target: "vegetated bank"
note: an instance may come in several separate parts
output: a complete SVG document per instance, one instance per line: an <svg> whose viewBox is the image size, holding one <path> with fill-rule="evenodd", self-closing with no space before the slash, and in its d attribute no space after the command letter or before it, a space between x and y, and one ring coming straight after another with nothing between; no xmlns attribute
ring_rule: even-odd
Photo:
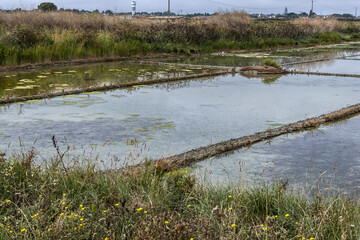
<svg viewBox="0 0 360 240"><path fill-rule="evenodd" d="M292 46L336 42L360 38L360 28L358 23L338 21L333 19L303 18L281 22L277 21L268 21L264 22L253 20L250 16L243 12L220 13L213 16L202 18L164 20L145 18L121 19L115 16L104 16L100 14L80 14L63 12L17 11L8 13L0 11L0 65L15 65L29 63L51 62L78 59L144 55L154 53L179 53L183 54L202 53L224 50L259 49L283 46Z"/></svg>
<svg viewBox="0 0 360 240"><path fill-rule="evenodd" d="M359 198L350 199L339 196L327 196L318 191L310 196L305 192L297 192L287 189L287 183L283 181L270 185L247 186L242 184L238 185L213 186L198 182L186 169L172 172L166 172L149 164L143 169L132 169L121 171L97 171L95 166L89 163L76 161L65 170L58 158L49 163L38 167L32 163L34 152L30 151L11 158L0 157L0 239L7 239L307 239L360 239L360 205Z"/></svg>

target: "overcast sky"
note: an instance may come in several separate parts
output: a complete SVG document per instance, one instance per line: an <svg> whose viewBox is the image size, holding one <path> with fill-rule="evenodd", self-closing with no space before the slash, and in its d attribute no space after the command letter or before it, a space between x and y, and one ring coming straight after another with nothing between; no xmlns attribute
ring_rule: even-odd
<svg viewBox="0 0 360 240"><path fill-rule="evenodd" d="M311 7L311 0L247 0L243 1L235 0L171 0L171 11L177 13L183 13L206 12L210 13L222 10L244 10L249 13L283 13L286 6L289 12L293 12L297 13L304 12L308 13ZM15 9L15 8L30 9L36 8L39 3L49 1L55 3L59 8L63 8L92 10L99 9L100 11L109 9L118 12L131 12L131 0L45 0L41 1L33 0L0 0L0 9ZM358 7L358 15L360 15L360 0L314 0L314 11L318 14L347 13L355 14L355 8ZM137 0L137 12L146 12L167 11L167 4L168 0Z"/></svg>

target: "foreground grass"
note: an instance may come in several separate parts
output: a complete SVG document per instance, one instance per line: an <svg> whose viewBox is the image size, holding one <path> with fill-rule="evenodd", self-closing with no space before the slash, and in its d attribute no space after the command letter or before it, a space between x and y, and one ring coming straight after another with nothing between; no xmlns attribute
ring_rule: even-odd
<svg viewBox="0 0 360 240"><path fill-rule="evenodd" d="M0 12L0 65L14 65L26 63L46 62L103 57L136 56L155 53L178 53L182 54L203 53L224 50L257 49L287 46L294 46L327 43L333 43L360 38L360 24L342 22L332 19L309 19L305 18L284 22L256 22L243 12L222 13L202 19L179 19L172 21L143 18L144 19L122 19L112 16L103 16L99 14L79 14L64 12L51 12L21 11L9 13Z"/></svg>
<svg viewBox="0 0 360 240"><path fill-rule="evenodd" d="M60 163L55 161L51 165L39 167L31 164L32 154L28 154L18 159L0 159L0 239L7 239L360 239L360 202L340 197L327 198L320 195L310 200L303 195L287 191L285 185L281 183L271 186L265 185L246 188L239 186L210 187L196 182L193 177L184 170L173 172L164 172L161 168L148 165L143 170L113 171L96 171L94 166L88 165L81 167L74 166L65 171Z"/></svg>

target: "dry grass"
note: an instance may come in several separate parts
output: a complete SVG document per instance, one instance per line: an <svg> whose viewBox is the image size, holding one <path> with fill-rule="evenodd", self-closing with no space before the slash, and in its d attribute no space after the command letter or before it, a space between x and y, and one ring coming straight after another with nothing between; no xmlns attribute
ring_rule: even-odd
<svg viewBox="0 0 360 240"><path fill-rule="evenodd" d="M0 24L10 29L14 28L16 26L25 24L31 27L38 28L58 29L69 30L112 30L122 24L128 22L128 20L117 18L119 17L105 16L98 14L94 13L90 14L78 14L70 12L51 12L29 11L23 11L19 12L13 12L9 13L5 12L0 12Z"/></svg>
<svg viewBox="0 0 360 240"><path fill-rule="evenodd" d="M321 33L337 31L341 31L346 28L346 24L347 23L338 21L336 18L330 18L326 19L320 18L307 18L305 17L297 19L292 22L303 31L308 34Z"/></svg>
<svg viewBox="0 0 360 240"><path fill-rule="evenodd" d="M238 12L239 11L234 11L232 12L221 12L216 14L216 15L206 18L205 22L211 24L215 25L221 29L228 30L238 30L242 28L247 28L253 23L253 19L245 12L244 11Z"/></svg>
<svg viewBox="0 0 360 240"><path fill-rule="evenodd" d="M68 60L96 57L109 57L142 55L150 53L174 53L189 54L194 53L244 49L256 49L306 44L314 44L328 42L337 42L360 37L358 26L339 22L334 19L302 19L284 22L257 22L252 20L249 15L244 12L227 12L204 18L186 19L157 19L147 18L123 19L116 16L104 16L96 13L86 14L80 14L69 12L55 12L21 11L19 12L0 12L0 65L16 65L27 63ZM344 33L353 35L345 36Z"/></svg>

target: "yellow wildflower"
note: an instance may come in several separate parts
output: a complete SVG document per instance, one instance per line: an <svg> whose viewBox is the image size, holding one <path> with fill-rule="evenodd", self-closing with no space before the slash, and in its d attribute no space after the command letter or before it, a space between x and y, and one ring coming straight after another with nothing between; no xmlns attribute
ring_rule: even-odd
<svg viewBox="0 0 360 240"><path fill-rule="evenodd" d="M233 227L234 227L237 225L235 224L230 225Z"/></svg>
<svg viewBox="0 0 360 240"><path fill-rule="evenodd" d="M144 213L147 213L147 211L144 211Z"/></svg>
<svg viewBox="0 0 360 240"><path fill-rule="evenodd" d="M64 214L65 213L60 213L60 216L63 216Z"/></svg>
<svg viewBox="0 0 360 240"><path fill-rule="evenodd" d="M229 210L232 210L232 207L230 207Z"/></svg>
<svg viewBox="0 0 360 240"><path fill-rule="evenodd" d="M289 214L286 214L285 217L289 217Z"/></svg>
<svg viewBox="0 0 360 240"><path fill-rule="evenodd" d="M20 230L22 231L20 232L26 232L26 229L24 228Z"/></svg>
<svg viewBox="0 0 360 240"><path fill-rule="evenodd" d="M137 211L141 211L142 209L143 208L138 208Z"/></svg>
<svg viewBox="0 0 360 240"><path fill-rule="evenodd" d="M12 201L10 200L6 200L6 203L10 203Z"/></svg>
<svg viewBox="0 0 360 240"><path fill-rule="evenodd" d="M168 224L170 222L166 221L165 220L165 224Z"/></svg>

